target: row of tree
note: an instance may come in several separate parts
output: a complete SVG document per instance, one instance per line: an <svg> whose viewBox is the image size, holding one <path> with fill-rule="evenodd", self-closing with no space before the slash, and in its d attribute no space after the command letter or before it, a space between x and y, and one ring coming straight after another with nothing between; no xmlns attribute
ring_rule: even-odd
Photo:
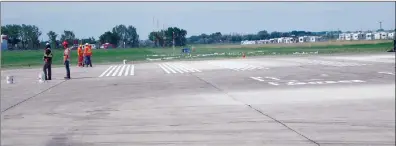
<svg viewBox="0 0 396 146"><path fill-rule="evenodd" d="M74 44L87 43L101 45L99 44L109 43L122 48L135 48L140 46L161 47L182 46L189 44L205 44L228 43L239 43L244 40L260 40L283 37L314 36L322 36L331 39L336 39L341 31L329 31L316 32L302 31L280 32L275 31L270 33L265 30L260 31L255 34L247 34L243 35L239 34L224 34L217 32L208 35L208 34L195 35L188 38L186 36L188 31L177 27L171 27L162 30L150 32L147 40L143 41L139 40L139 36L135 27L131 25L127 26L123 25L114 26L111 31L107 31L100 35L97 41L94 37L84 38L77 38L72 30L64 30L62 35L60 35L52 31L47 32L46 34L50 40L40 41L39 38L42 34L38 27L34 25L24 25L26 24L19 25L13 24L11 25L6 25L1 27L1 34L8 35L9 40L8 42L11 47L18 49L37 49L43 46L46 42L50 42L54 46L59 46L65 40L69 42L69 44Z"/></svg>
<svg viewBox="0 0 396 146"><path fill-rule="evenodd" d="M19 25L13 24L9 25L1 26L1 34L8 35L8 44L10 49L38 49L43 47L48 42L52 44L52 46L60 47L61 43L66 40L69 44L83 44L87 43L94 44L98 44L110 43L116 46L120 45L130 48L139 47L139 36L137 33L136 28L132 26L118 25L113 28L112 31L108 31L101 35L97 41L94 37L84 38L77 38L72 30L64 30L63 34L59 35L53 31L46 33L49 39L44 41L39 39L42 33L37 26L33 25L24 25L26 24Z"/></svg>

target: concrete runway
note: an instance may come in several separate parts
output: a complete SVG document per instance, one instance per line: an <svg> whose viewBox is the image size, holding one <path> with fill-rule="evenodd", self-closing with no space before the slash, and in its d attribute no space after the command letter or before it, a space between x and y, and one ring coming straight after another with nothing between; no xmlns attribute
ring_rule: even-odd
<svg viewBox="0 0 396 146"><path fill-rule="evenodd" d="M352 146L382 146L395 145L395 54L384 53L372 55L285 56L219 60L166 62L131 64L98 65L91 68L82 68L72 67L71 80L64 81L65 68L53 68L53 80L46 83L38 83L38 74L42 69L27 69L2 71L1 96L1 146L120 146L143 145L218 146L264 145L279 146L337 146L345 145ZM6 75L15 75L15 84L6 84Z"/></svg>

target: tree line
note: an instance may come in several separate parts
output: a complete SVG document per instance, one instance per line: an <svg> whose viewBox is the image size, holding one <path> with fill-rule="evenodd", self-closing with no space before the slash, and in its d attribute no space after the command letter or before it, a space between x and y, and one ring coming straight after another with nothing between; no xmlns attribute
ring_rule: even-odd
<svg viewBox="0 0 396 146"><path fill-rule="evenodd" d="M62 34L58 34L53 31L50 31L44 34L40 31L38 27L34 25L28 25L24 24L20 25L14 24L9 25L1 26L1 34L8 35L8 43L11 49L37 49L44 47L45 43L49 42L56 48L60 47L61 42L66 41L70 44L83 44L87 43L101 45L99 44L109 43L121 48L153 47L185 46L188 44L198 44L239 43L244 40L260 40L283 37L314 36L322 36L331 39L336 39L341 31L328 31L316 32L302 31L280 32L275 31L273 32L267 32L265 29L254 34L223 34L219 32L216 32L209 34L194 35L187 38L187 30L176 27L170 27L160 30L150 32L144 42L137 33L137 29L131 25L128 26L124 25L117 25L110 30L112 31L107 31L100 35L98 41L94 37L84 38L77 38L72 30L64 30ZM49 39L47 40L39 40L41 35L47 35Z"/></svg>

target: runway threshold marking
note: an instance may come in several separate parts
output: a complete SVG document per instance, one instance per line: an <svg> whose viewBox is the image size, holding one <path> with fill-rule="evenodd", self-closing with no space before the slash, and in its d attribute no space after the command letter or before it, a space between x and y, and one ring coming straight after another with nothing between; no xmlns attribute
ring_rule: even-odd
<svg viewBox="0 0 396 146"><path fill-rule="evenodd" d="M197 72L201 72L201 71L192 67L185 65L181 63L161 63L157 65L167 74L175 73L179 73L184 74L182 73L187 73L192 72L190 73Z"/></svg>
<svg viewBox="0 0 396 146"><path fill-rule="evenodd" d="M101 77L107 76L105 77L111 76L115 77L116 76L122 76L124 73L124 76L128 76L128 74L130 70L130 75L133 76L134 74L134 65L128 64L130 65L117 65L108 67L101 75L98 76Z"/></svg>

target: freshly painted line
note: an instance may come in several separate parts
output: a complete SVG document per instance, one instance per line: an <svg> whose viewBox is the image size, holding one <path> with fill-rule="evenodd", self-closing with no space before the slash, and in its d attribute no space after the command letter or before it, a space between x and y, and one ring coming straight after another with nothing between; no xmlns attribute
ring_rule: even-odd
<svg viewBox="0 0 396 146"><path fill-rule="evenodd" d="M171 73L165 68L164 68L162 64L158 64L160 67L161 68L168 74Z"/></svg>
<svg viewBox="0 0 396 146"><path fill-rule="evenodd" d="M377 72L381 74L396 75L394 73L388 72Z"/></svg>
<svg viewBox="0 0 396 146"><path fill-rule="evenodd" d="M192 70L191 70L187 68L186 68L179 63L174 63L175 67L176 65L177 67L185 72L196 72Z"/></svg>
<svg viewBox="0 0 396 146"><path fill-rule="evenodd" d="M199 72L197 71L193 68L186 66L183 64L178 64L180 67L190 72Z"/></svg>
<svg viewBox="0 0 396 146"><path fill-rule="evenodd" d="M123 65L118 75L119 76L121 76L126 66L127 65Z"/></svg>
<svg viewBox="0 0 396 146"><path fill-rule="evenodd" d="M336 81L325 81L325 83L329 84L338 83Z"/></svg>
<svg viewBox="0 0 396 146"><path fill-rule="evenodd" d="M357 80L350 80L353 82L362 82L360 83L365 82L367 81Z"/></svg>
<svg viewBox="0 0 396 146"><path fill-rule="evenodd" d="M115 76L118 72L121 67L122 66L118 66L114 73L113 72L112 76Z"/></svg>
<svg viewBox="0 0 396 146"><path fill-rule="evenodd" d="M280 80L280 79L273 77L266 77L264 78L275 80Z"/></svg>
<svg viewBox="0 0 396 146"><path fill-rule="evenodd" d="M134 74L134 65L131 65L131 71L130 75L133 76Z"/></svg>
<svg viewBox="0 0 396 146"><path fill-rule="evenodd" d="M268 84L276 86L280 85L279 84L274 82L268 82Z"/></svg>
<svg viewBox="0 0 396 146"><path fill-rule="evenodd" d="M190 71L183 68L178 64L174 63L170 64L175 68L176 68L183 72L188 72Z"/></svg>
<svg viewBox="0 0 396 146"><path fill-rule="evenodd" d="M171 67L175 70L180 73L184 73L184 72L175 66L171 63L165 63L170 67Z"/></svg>
<svg viewBox="0 0 396 146"><path fill-rule="evenodd" d="M109 70L113 68L113 66L111 66L105 70L99 77L103 77Z"/></svg>
<svg viewBox="0 0 396 146"><path fill-rule="evenodd" d="M260 82L264 81L266 81L260 78L262 77L249 77L255 80L260 81Z"/></svg>
<svg viewBox="0 0 396 146"><path fill-rule="evenodd" d="M176 73L176 71L175 71L170 67L165 64L161 64L171 72L174 73Z"/></svg>
<svg viewBox="0 0 396 146"><path fill-rule="evenodd" d="M124 77L125 76L127 76L130 69L130 65L128 65L125 71Z"/></svg>
<svg viewBox="0 0 396 146"><path fill-rule="evenodd" d="M182 66L189 69L193 71L200 72L202 72L200 70L187 66L186 66L183 64L180 65Z"/></svg>
<svg viewBox="0 0 396 146"><path fill-rule="evenodd" d="M117 66L114 66L108 73L106 76L110 76L111 73L115 70Z"/></svg>
<svg viewBox="0 0 396 146"><path fill-rule="evenodd" d="M337 82L341 83L352 83L352 81L348 80L342 80Z"/></svg>

